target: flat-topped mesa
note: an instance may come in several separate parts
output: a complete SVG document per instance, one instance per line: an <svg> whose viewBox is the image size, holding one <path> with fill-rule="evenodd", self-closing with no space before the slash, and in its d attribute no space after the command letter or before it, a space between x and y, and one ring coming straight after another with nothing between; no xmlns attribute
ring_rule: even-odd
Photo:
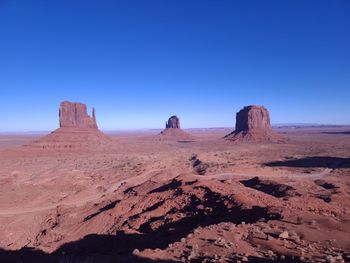
<svg viewBox="0 0 350 263"><path fill-rule="evenodd" d="M95 110L93 107L92 111L92 117L87 114L87 108L85 104L81 103L74 103L67 101L65 101L60 104L59 115L60 128L92 128L96 129L98 128L96 123Z"/></svg>
<svg viewBox="0 0 350 263"><path fill-rule="evenodd" d="M180 121L178 117L174 115L175 116L171 116L166 123L165 127L166 129L171 128L176 128L180 129Z"/></svg>
<svg viewBox="0 0 350 263"><path fill-rule="evenodd" d="M236 114L236 122L235 131L225 136L224 138L231 141L240 142L253 142L257 143L264 142L285 142L289 140L281 136L273 131L270 124L270 116L268 110L262 106L258 106L252 105L245 107Z"/></svg>
<svg viewBox="0 0 350 263"><path fill-rule="evenodd" d="M271 129L270 124L270 118L268 110L265 107L261 106L247 106L243 108L243 109L236 113L236 123L235 132L237 133L242 131L255 130L264 130Z"/></svg>

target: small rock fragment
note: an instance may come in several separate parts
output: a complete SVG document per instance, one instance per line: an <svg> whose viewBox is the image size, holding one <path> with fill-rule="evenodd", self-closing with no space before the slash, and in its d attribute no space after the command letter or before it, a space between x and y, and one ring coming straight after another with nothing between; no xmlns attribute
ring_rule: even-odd
<svg viewBox="0 0 350 263"><path fill-rule="evenodd" d="M282 232L279 236L279 238L286 239L289 237L288 231L286 231Z"/></svg>

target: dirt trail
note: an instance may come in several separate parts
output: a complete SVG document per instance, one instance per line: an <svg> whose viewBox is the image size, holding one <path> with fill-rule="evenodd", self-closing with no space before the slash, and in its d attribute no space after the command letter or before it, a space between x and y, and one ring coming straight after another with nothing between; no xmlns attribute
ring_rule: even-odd
<svg viewBox="0 0 350 263"><path fill-rule="evenodd" d="M334 169L330 168L325 168L323 171L310 174L306 173L288 175L284 175L279 177L279 178L288 179L310 179L321 178L329 175ZM221 173L223 174L218 174L207 176L205 176L205 178L218 179L229 179L234 176L237 177L244 177L248 178L257 177L264 177L264 175L252 174L229 173L228 173Z"/></svg>
<svg viewBox="0 0 350 263"><path fill-rule="evenodd" d="M0 216L10 216L31 213L40 212L57 208L59 206L81 206L89 202L95 201L100 199L104 197L105 195L110 194L116 191L122 184L127 183L131 185L139 184L149 179L156 170L150 170L138 176L128 179L123 180L118 182L103 193L97 193L90 195L78 200L73 200L63 201L53 204L45 206L39 207L30 207L24 208L18 207L4 210L0 210Z"/></svg>
<svg viewBox="0 0 350 263"><path fill-rule="evenodd" d="M111 187L104 193L96 193L92 195L86 197L82 199L65 201L60 202L46 206L40 207L33 207L23 208L19 207L10 209L0 210L0 216L10 216L31 213L40 212L57 208L59 206L81 206L89 202L95 201L101 199L106 195L114 192L123 184L128 184L131 186L142 183L151 178L158 170L150 170L138 176L120 181L115 184ZM325 177L331 173L334 170L330 168L325 168L323 171L311 174L301 174L287 175L284 177L296 179L313 179ZM260 177L261 175L246 174L226 173L207 176L203 176L200 178L211 179L228 179L233 176L244 177Z"/></svg>

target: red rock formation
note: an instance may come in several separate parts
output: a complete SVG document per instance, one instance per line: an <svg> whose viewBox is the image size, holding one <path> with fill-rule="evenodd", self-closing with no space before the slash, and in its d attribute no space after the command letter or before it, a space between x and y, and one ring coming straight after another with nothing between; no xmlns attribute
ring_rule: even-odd
<svg viewBox="0 0 350 263"><path fill-rule="evenodd" d="M180 121L178 117L176 116L171 116L166 123L166 127L164 128L180 128Z"/></svg>
<svg viewBox="0 0 350 263"><path fill-rule="evenodd" d="M87 108L85 104L79 103L74 103L66 101L65 101L60 104L59 114L60 128L93 128L97 129L96 119L95 114L95 110L93 107L92 113L92 117L90 117L87 113Z"/></svg>
<svg viewBox="0 0 350 263"><path fill-rule="evenodd" d="M117 148L116 142L110 138L98 129L84 128L58 128L49 134L25 146L38 149L59 151L63 150L74 151L94 151L112 149L115 145Z"/></svg>
<svg viewBox="0 0 350 263"><path fill-rule="evenodd" d="M174 115L170 117L166 123L165 127L167 127L157 136L157 140L167 140L190 141L194 140L194 137L181 129L180 126L180 121L178 117Z"/></svg>
<svg viewBox="0 0 350 263"><path fill-rule="evenodd" d="M116 146L115 142L99 130L96 123L95 110L92 110L92 117L88 116L86 105L81 103L73 103L66 101L61 103L59 110L59 120L60 128L26 146L39 149L56 150L76 150L80 151L104 149L112 148Z"/></svg>
<svg viewBox="0 0 350 263"><path fill-rule="evenodd" d="M254 130L256 129L261 130L265 130L270 129L270 118L268 110L265 107L261 106L246 106L236 114L236 127L235 131L237 132L249 130Z"/></svg>
<svg viewBox="0 0 350 263"><path fill-rule="evenodd" d="M231 141L242 142L285 142L287 139L279 135L272 130L270 124L270 118L268 110L262 106L246 106L236 114L236 127L235 131L231 133L224 137L226 139Z"/></svg>

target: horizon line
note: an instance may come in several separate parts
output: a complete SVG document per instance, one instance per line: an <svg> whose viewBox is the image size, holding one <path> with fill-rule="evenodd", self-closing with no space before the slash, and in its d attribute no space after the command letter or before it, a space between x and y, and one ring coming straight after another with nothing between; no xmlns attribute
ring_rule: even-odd
<svg viewBox="0 0 350 263"><path fill-rule="evenodd" d="M311 123L274 123L276 124L271 124L271 128L275 128L292 127L290 126L299 127L326 127L330 128L334 127L338 128L343 127L349 127L350 125L350 124L333 124ZM59 127L51 130L45 130L47 129L39 130L16 130L10 131L12 130L2 131L0 129L0 134L26 133L29 134L49 133L57 129L59 129ZM100 130L104 132L127 131L142 131L161 130L165 129L164 127L160 128L160 127L156 128L125 128L107 129L103 129L97 128ZM185 130L206 129L234 129L234 127L230 126L216 126L211 127L196 127L180 128Z"/></svg>

